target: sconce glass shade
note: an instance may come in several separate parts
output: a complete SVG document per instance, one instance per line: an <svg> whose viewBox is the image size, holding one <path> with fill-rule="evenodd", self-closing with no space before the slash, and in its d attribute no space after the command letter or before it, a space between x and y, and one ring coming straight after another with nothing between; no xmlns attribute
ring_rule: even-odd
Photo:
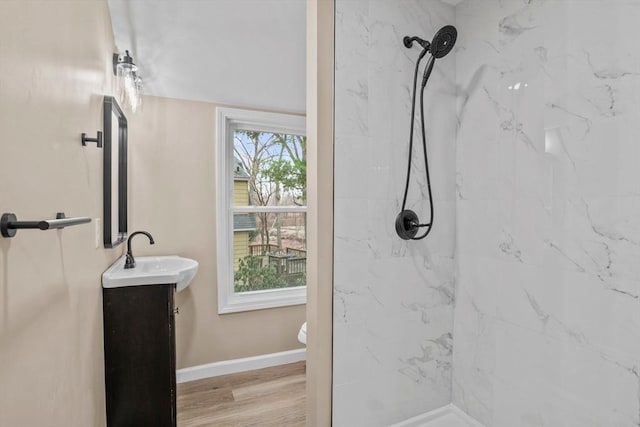
<svg viewBox="0 0 640 427"><path fill-rule="evenodd" d="M136 75L134 82L136 96L135 97L135 102L132 102L131 106L134 113L140 110L142 106L142 81L141 77Z"/></svg>
<svg viewBox="0 0 640 427"><path fill-rule="evenodd" d="M124 55L120 56L118 60L117 67L121 69L131 69L134 71L138 70L133 61L133 59L130 55L128 50L126 50Z"/></svg>
<svg viewBox="0 0 640 427"><path fill-rule="evenodd" d="M117 89L117 97L121 105L127 105L131 108L132 112L136 112L141 107L141 84L142 80L137 74L138 69L127 49L124 55L114 54L113 61L114 74L116 75Z"/></svg>

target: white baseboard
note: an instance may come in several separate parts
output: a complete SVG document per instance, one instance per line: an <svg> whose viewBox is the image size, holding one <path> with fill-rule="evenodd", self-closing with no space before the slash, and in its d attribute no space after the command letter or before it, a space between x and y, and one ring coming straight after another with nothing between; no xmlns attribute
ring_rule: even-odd
<svg viewBox="0 0 640 427"><path fill-rule="evenodd" d="M180 369L176 371L177 384L195 380L213 377L247 371L297 362L306 360L306 348L251 357L223 361Z"/></svg>
<svg viewBox="0 0 640 427"><path fill-rule="evenodd" d="M465 413L453 404L450 404L443 407L393 425L391 427L463 427L485 427Z"/></svg>

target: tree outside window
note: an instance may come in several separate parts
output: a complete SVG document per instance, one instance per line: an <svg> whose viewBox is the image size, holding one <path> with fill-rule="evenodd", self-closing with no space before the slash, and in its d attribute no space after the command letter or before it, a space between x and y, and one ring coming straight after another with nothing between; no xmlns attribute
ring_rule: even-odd
<svg viewBox="0 0 640 427"><path fill-rule="evenodd" d="M306 137L301 135L236 129L233 135L234 173L234 193L233 197L234 223L233 253L234 291L239 292L302 286L306 285L306 214L304 209L287 210L306 207Z"/></svg>

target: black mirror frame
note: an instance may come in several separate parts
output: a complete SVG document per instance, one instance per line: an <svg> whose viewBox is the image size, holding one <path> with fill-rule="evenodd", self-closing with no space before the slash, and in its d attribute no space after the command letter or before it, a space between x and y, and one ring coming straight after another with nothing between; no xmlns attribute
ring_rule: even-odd
<svg viewBox="0 0 640 427"><path fill-rule="evenodd" d="M126 117L113 96L105 96L103 103L103 133L104 137L103 176L103 239L105 248L113 248L127 240L127 149L128 127ZM116 241L112 241L112 191L115 191L112 187L112 148L112 143L118 144L118 166L118 236ZM112 128L112 117L114 113L118 120L118 129L117 142L113 141Z"/></svg>

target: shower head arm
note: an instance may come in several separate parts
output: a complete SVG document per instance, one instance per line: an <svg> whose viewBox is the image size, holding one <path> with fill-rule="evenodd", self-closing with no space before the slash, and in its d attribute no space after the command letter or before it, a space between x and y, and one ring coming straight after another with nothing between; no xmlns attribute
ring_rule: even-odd
<svg viewBox="0 0 640 427"><path fill-rule="evenodd" d="M412 37L406 36L403 39L403 43L406 48L410 48L413 46L413 42L416 42L421 46L428 51L430 48L431 43L430 42L415 36Z"/></svg>

